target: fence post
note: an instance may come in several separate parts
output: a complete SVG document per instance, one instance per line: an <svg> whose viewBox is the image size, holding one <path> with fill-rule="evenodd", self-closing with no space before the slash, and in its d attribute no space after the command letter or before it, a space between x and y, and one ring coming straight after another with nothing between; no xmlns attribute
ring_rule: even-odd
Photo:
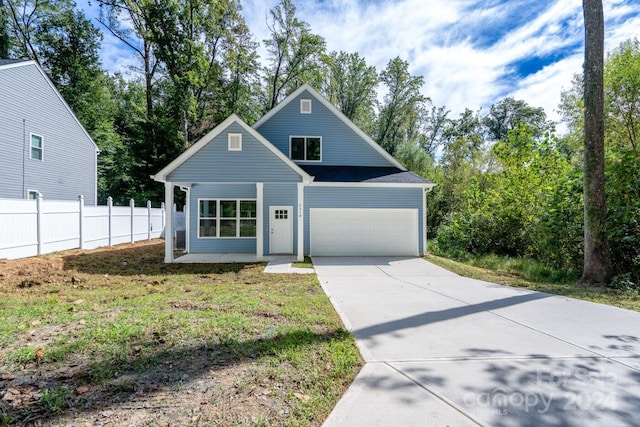
<svg viewBox="0 0 640 427"><path fill-rule="evenodd" d="M152 213L151 202L149 199L147 202L147 220L148 218L147 228L148 240L151 240L152 224Z"/></svg>
<svg viewBox="0 0 640 427"><path fill-rule="evenodd" d="M42 219L43 211L42 213L43 203L43 198L41 193L39 193L36 203L37 213L36 221L36 225L37 235L36 234L37 242L37 255L42 255L42 248L43 244L42 239Z"/></svg>
<svg viewBox="0 0 640 427"><path fill-rule="evenodd" d="M130 199L130 211L131 239L131 243L135 243L134 232L134 224L135 226L134 215L135 211L134 210L135 206L135 202L134 199Z"/></svg>
<svg viewBox="0 0 640 427"><path fill-rule="evenodd" d="M107 200L108 212L108 245L112 247L112 212L113 200L111 196L109 196Z"/></svg>
<svg viewBox="0 0 640 427"><path fill-rule="evenodd" d="M79 195L78 197L79 211L79 247L80 249L84 249L84 227L83 229L84 223L84 212L83 214L84 206L84 199L83 195Z"/></svg>

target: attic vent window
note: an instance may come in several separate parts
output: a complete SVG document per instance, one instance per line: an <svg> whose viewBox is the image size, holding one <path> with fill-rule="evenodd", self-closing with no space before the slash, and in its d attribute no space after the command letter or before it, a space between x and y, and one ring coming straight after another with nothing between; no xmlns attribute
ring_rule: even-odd
<svg viewBox="0 0 640 427"><path fill-rule="evenodd" d="M234 133L229 133L228 136L228 151L242 151L242 134Z"/></svg>
<svg viewBox="0 0 640 427"><path fill-rule="evenodd" d="M303 114L311 114L312 110L312 106L311 99L301 99L300 102L300 112Z"/></svg>

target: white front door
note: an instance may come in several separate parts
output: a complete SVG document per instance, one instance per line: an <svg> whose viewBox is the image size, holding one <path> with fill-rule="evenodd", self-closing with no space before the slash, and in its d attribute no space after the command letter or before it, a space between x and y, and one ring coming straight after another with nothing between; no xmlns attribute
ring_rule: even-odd
<svg viewBox="0 0 640 427"><path fill-rule="evenodd" d="M292 206L270 206L270 218L269 222L270 232L270 254L289 254L293 253L293 229Z"/></svg>

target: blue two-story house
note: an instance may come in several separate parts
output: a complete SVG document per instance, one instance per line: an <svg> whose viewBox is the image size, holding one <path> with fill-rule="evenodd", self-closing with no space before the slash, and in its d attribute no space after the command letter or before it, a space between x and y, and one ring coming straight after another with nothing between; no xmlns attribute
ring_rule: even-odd
<svg viewBox="0 0 640 427"><path fill-rule="evenodd" d="M434 185L406 169L311 87L305 83L251 127L233 114L154 176L155 180L165 183L165 203L172 206L176 186L186 192L187 229L186 250L191 253L252 253L261 261L266 255L293 254L301 261L305 255L320 256L416 256L425 252L426 244L426 194ZM166 229L165 262L173 262L172 229ZM167 218L168 228L173 222Z"/></svg>
<svg viewBox="0 0 640 427"><path fill-rule="evenodd" d="M41 195L48 200L76 200L82 194L87 205L97 204L97 162L98 148L46 74L35 61L0 59L0 198L35 199Z"/></svg>

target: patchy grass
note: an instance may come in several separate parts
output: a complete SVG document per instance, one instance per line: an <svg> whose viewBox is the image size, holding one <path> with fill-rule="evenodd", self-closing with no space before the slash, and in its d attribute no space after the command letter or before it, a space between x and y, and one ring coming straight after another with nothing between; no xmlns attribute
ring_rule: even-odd
<svg viewBox="0 0 640 427"><path fill-rule="evenodd" d="M508 260L500 262L495 259L490 259L482 266L472 265L471 262L482 263L482 259L470 260L463 262L457 261L433 255L426 255L426 260L463 276L485 281L517 287L521 287L537 291L566 296L589 301L601 303L636 311L640 311L640 294L636 291L623 291L607 288L587 288L577 285L577 277L572 275L543 268L521 260Z"/></svg>
<svg viewBox="0 0 640 427"><path fill-rule="evenodd" d="M0 424L68 425L98 422L122 425L320 425L358 372L361 362L353 339L341 323L314 276L263 274L264 264L163 264L163 243L154 242L86 251L71 251L14 261L0 260Z"/></svg>
<svg viewBox="0 0 640 427"><path fill-rule="evenodd" d="M314 268L313 263L310 257L306 256L305 255L304 260L305 261L300 262L296 262L292 263L292 267L297 268Z"/></svg>

